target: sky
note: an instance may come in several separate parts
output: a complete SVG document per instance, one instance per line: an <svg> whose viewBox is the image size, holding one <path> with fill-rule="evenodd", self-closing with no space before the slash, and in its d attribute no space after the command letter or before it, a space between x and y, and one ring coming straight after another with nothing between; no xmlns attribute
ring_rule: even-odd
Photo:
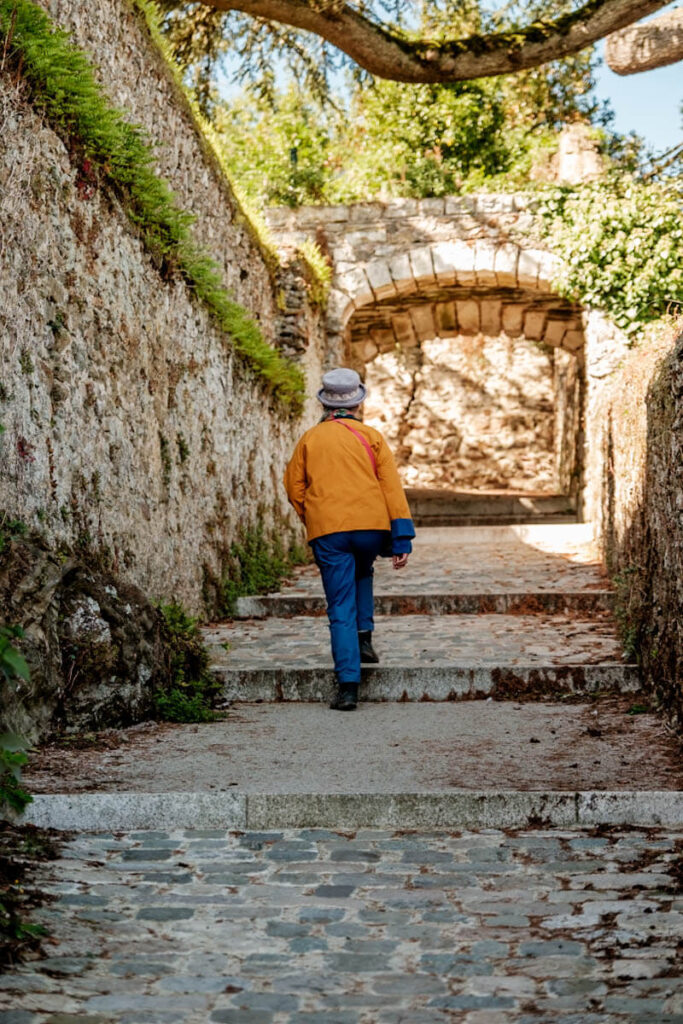
<svg viewBox="0 0 683 1024"><path fill-rule="evenodd" d="M683 140L683 114L680 109L683 102L683 62L646 72L628 76L616 75L604 62L597 75L597 94L600 99L608 99L615 113L614 129L625 134L635 130L656 152L663 152ZM599 43L599 54L603 56L604 42ZM673 9L681 4L674 3L662 10Z"/></svg>

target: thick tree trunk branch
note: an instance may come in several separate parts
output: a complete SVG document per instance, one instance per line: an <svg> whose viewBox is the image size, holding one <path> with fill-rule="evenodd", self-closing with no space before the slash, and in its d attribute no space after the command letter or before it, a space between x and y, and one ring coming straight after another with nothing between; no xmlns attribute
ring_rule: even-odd
<svg viewBox="0 0 683 1024"><path fill-rule="evenodd" d="M606 42L606 60L609 67L619 75L628 75L638 73L674 63L683 60L683 8L677 8L641 25L626 29L609 36Z"/></svg>
<svg viewBox="0 0 683 1024"><path fill-rule="evenodd" d="M567 56L665 6L667 0L589 0L576 12L549 21L539 20L519 30L442 42L416 41L409 40L370 20L342 0L327 2L300 0L202 0L207 6L226 11L236 10L255 17L279 22L315 33L345 53L366 70L379 77L412 83L449 82L512 73Z"/></svg>

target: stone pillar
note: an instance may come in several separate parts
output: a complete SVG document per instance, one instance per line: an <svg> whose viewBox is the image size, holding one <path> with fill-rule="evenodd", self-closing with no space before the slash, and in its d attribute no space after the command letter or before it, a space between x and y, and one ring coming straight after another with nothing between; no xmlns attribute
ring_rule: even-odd
<svg viewBox="0 0 683 1024"><path fill-rule="evenodd" d="M601 177L604 172L604 163L591 129L587 124L579 122L565 126L560 133L558 155L557 178L559 182L567 184L578 184Z"/></svg>

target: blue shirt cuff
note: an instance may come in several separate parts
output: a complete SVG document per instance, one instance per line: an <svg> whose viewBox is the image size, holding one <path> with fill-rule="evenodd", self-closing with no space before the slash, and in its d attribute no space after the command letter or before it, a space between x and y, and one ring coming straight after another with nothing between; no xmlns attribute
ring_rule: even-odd
<svg viewBox="0 0 683 1024"><path fill-rule="evenodd" d="M398 555L412 552L411 538L415 537L415 530L412 520L407 518L391 520L391 542L392 554Z"/></svg>

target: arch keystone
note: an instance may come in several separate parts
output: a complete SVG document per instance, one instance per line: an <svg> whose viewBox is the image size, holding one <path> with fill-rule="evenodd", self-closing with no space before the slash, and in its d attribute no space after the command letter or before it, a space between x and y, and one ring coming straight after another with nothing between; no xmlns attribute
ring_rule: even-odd
<svg viewBox="0 0 683 1024"><path fill-rule="evenodd" d="M477 284L480 286L489 286L497 284L496 275L494 271L495 260L498 247L490 241L483 239L479 239L475 244L475 257L474 268L476 275Z"/></svg>

